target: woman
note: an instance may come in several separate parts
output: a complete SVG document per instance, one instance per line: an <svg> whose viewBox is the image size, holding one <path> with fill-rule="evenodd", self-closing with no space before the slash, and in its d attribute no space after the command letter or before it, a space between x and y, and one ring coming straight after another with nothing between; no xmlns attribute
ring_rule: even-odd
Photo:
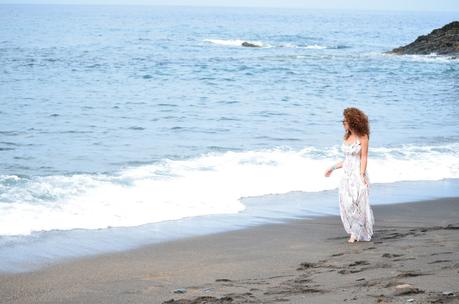
<svg viewBox="0 0 459 304"><path fill-rule="evenodd" d="M369 133L369 128L368 117L361 110L351 107L344 110L343 126L345 130L344 141L341 147L345 155L345 159L326 170L325 177L330 176L333 171L339 168L344 168L343 176L340 182L339 191L339 198L340 214L345 230L350 236L348 242L352 243L356 241L370 241L373 234L374 216L368 199L369 193L369 179L366 168L367 164Z"/></svg>

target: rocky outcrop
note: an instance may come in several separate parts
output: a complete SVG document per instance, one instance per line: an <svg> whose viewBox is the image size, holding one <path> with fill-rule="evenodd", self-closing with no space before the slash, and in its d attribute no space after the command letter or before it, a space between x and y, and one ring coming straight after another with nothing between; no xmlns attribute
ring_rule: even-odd
<svg viewBox="0 0 459 304"><path fill-rule="evenodd" d="M393 49L390 53L402 55L407 54L415 54L426 55L434 53L438 55L459 55L459 21L454 21L441 28L433 30L430 34L420 36L413 42L405 46Z"/></svg>
<svg viewBox="0 0 459 304"><path fill-rule="evenodd" d="M247 42L243 42L241 45L244 47L260 47L262 46L253 43Z"/></svg>

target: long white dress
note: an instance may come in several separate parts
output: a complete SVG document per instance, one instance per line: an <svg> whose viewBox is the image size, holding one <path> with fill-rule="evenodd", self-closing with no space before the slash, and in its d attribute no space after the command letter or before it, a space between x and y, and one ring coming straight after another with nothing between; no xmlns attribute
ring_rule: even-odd
<svg viewBox="0 0 459 304"><path fill-rule="evenodd" d="M369 203L369 190L362 180L360 173L360 162L361 146L358 138L353 144L347 144L343 142L342 147L345 157L343 164L343 175L340 182L339 193L339 197L340 215L346 232L351 235L354 235L358 241L370 241L373 234L374 219L373 212ZM366 171L367 180L369 184L368 174Z"/></svg>

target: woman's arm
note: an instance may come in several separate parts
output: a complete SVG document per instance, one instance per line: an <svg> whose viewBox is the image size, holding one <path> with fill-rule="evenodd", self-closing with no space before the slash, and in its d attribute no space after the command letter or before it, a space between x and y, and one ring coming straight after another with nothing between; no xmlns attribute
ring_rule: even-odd
<svg viewBox="0 0 459 304"><path fill-rule="evenodd" d="M365 177L366 167L367 169L368 150L368 137L369 136L365 135L360 138L361 147L360 166L360 175L363 177Z"/></svg>
<svg viewBox="0 0 459 304"><path fill-rule="evenodd" d="M337 163L334 165L335 170L336 169L342 168L343 162L344 161L341 161Z"/></svg>
<svg viewBox="0 0 459 304"><path fill-rule="evenodd" d="M343 161L341 161L337 163L330 168L326 170L325 175L327 177L331 175L331 174L335 169L342 168Z"/></svg>

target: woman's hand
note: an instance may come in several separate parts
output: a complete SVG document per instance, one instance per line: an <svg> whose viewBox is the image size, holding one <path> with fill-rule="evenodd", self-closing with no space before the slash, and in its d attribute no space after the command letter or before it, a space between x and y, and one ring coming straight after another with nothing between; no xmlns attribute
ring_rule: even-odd
<svg viewBox="0 0 459 304"><path fill-rule="evenodd" d="M364 185L368 187L368 181L366 177L366 176L361 174L360 177Z"/></svg>
<svg viewBox="0 0 459 304"><path fill-rule="evenodd" d="M325 175L327 177L329 177L333 171L333 168L330 168L326 170Z"/></svg>

